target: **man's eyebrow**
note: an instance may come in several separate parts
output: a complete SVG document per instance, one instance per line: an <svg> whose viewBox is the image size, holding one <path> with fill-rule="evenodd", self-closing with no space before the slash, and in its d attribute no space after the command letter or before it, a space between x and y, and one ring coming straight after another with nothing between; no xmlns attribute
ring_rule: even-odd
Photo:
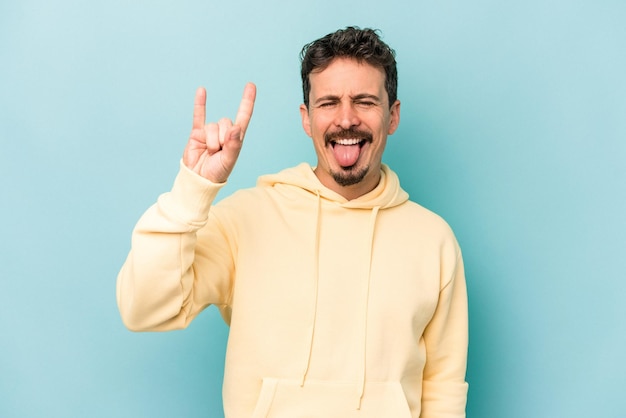
<svg viewBox="0 0 626 418"><path fill-rule="evenodd" d="M351 100L361 100L368 99L374 101L378 103L383 102L377 95L365 93L361 93L353 96L351 96ZM327 101L339 101L340 97L336 95L325 95L315 100L315 104L316 103Z"/></svg>
<svg viewBox="0 0 626 418"><path fill-rule="evenodd" d="M317 103L325 101L339 101L340 99L340 97L335 95L328 95L320 97L314 101Z"/></svg>
<svg viewBox="0 0 626 418"><path fill-rule="evenodd" d="M381 102L382 100L377 96L373 94L372 94L362 93L364 94L359 94L351 97L353 101L354 100L360 100L367 99L372 100L376 102Z"/></svg>

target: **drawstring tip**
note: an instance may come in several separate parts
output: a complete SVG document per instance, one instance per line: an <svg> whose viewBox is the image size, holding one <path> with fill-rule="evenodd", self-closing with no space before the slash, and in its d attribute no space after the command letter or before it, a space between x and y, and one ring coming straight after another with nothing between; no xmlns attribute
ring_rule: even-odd
<svg viewBox="0 0 626 418"><path fill-rule="evenodd" d="M362 386L357 395L357 399L356 410L360 410L362 405L362 401L364 393L364 389Z"/></svg>

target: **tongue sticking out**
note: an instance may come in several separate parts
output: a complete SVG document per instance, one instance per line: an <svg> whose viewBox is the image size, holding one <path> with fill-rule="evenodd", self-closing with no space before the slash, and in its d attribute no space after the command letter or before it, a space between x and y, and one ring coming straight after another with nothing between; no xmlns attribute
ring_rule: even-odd
<svg viewBox="0 0 626 418"><path fill-rule="evenodd" d="M340 166L344 167L350 167L357 163L360 153L360 147L358 144L352 145L348 145L334 144L333 150L335 157Z"/></svg>

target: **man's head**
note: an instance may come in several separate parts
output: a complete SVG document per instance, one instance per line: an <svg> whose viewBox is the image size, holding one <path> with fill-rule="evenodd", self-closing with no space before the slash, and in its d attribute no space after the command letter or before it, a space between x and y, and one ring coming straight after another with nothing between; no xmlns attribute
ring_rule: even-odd
<svg viewBox="0 0 626 418"><path fill-rule="evenodd" d="M348 58L380 68L385 74L385 87L388 97L388 101L391 106L397 100L397 70L394 50L381 40L376 31L372 29L361 29L354 27L349 27L329 34L304 46L301 52L301 71L304 105L309 106L310 82L310 73L324 70L335 58Z"/></svg>
<svg viewBox="0 0 626 418"><path fill-rule="evenodd" d="M400 103L396 98L397 77L394 54L391 49L382 42L374 31L350 28L333 33L304 47L302 69L305 103L300 106L303 127L308 136L312 138L318 159L315 173L323 185L349 199L354 199L374 189L380 180L381 160L388 136L394 133L398 126L400 117Z"/></svg>

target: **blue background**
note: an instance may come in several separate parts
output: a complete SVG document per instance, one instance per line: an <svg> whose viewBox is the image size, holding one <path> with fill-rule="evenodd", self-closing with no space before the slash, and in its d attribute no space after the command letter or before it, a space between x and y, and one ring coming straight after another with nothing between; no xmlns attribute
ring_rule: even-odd
<svg viewBox="0 0 626 418"><path fill-rule="evenodd" d="M115 278L129 248L131 228L144 210L171 186L190 127L194 90L201 84L208 88L210 119L234 115L246 80L258 85L257 107L239 163L223 195L254 184L256 176L316 158L309 140L301 130L298 108L301 101L298 54L303 44L345 25L381 28L384 39L398 52L402 125L389 142L384 160L396 169L412 199L444 216L453 227L464 250L470 298L469 418L625 417L626 412L626 215L626 3L618 0L442 1L200 1L151 1L5 0L0 3L0 260L0 417L220 417L223 362L227 330L215 308L208 309L184 332L135 334L123 329L115 302Z"/></svg>

